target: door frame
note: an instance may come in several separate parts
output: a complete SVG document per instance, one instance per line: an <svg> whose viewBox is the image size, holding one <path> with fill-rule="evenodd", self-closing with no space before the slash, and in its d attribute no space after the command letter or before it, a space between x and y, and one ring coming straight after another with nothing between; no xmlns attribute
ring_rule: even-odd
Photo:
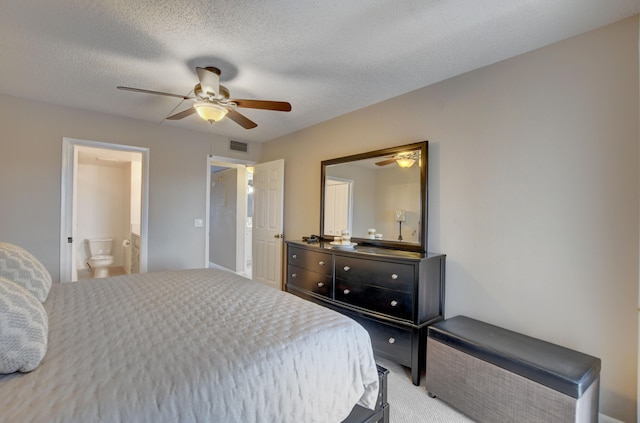
<svg viewBox="0 0 640 423"><path fill-rule="evenodd" d="M74 243L78 241L74 239L72 244L66 240L70 237L75 238L75 224L74 220L75 210L74 205L76 193L74 181L77 163L77 146L142 153L142 179L141 220L140 273L146 273L148 269L148 211L149 189L149 148L140 147L111 143L62 137L62 146L61 186L60 229L60 282L70 282L74 264L72 263Z"/></svg>
<svg viewBox="0 0 640 423"><path fill-rule="evenodd" d="M255 161L219 156L208 154L206 163L207 167L206 176L206 185L205 216L205 240L204 263L205 268L209 267L210 238L211 226L210 218L211 184L211 166L214 165L228 167L248 167L253 166L257 163ZM244 242L244 238L240 241Z"/></svg>

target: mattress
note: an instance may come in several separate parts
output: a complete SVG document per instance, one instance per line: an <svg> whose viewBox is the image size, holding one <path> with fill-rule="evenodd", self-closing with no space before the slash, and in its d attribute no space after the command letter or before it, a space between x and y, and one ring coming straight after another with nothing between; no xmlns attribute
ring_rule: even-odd
<svg viewBox="0 0 640 423"><path fill-rule="evenodd" d="M223 270L197 269L115 277L76 283L54 284L45 305L49 318L49 342L47 354L35 371L0 376L0 421L12 422L339 422L345 418L356 403L373 410L377 398L378 376L368 333L354 321L336 312Z"/></svg>

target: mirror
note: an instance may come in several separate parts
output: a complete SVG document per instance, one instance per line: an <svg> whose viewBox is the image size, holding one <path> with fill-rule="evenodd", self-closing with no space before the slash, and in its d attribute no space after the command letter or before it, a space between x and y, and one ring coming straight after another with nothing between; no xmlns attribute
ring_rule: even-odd
<svg viewBox="0 0 640 423"><path fill-rule="evenodd" d="M321 217L320 228L323 239L332 241L335 236L340 236L343 230L348 230L351 236L351 241L363 245L370 245L405 250L427 252L427 192L428 140L418 143L379 150L321 162Z"/></svg>

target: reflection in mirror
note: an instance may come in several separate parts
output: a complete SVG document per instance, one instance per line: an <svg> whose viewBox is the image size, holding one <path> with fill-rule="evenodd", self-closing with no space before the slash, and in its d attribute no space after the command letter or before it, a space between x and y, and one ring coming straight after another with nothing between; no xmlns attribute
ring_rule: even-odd
<svg viewBox="0 0 640 423"><path fill-rule="evenodd" d="M351 193L354 180L340 178L334 175L327 175L325 181L325 189L324 228L325 234L337 236L341 235L341 230L347 230L351 235L353 232L352 223L353 206Z"/></svg>
<svg viewBox="0 0 640 423"><path fill-rule="evenodd" d="M353 238L358 238L363 243L400 248L407 245L419 250L426 250L426 229L422 224L426 209L426 172L427 142L398 147L321 162L324 179L323 190L323 219L321 223L322 235L328 238L339 234L346 228Z"/></svg>

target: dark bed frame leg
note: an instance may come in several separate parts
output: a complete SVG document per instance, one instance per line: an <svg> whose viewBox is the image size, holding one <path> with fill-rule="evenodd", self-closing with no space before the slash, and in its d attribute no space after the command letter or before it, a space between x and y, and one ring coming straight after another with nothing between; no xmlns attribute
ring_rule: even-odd
<svg viewBox="0 0 640 423"><path fill-rule="evenodd" d="M383 418L378 422L381 423L390 423L390 411L389 406L390 405L386 404L383 410L384 416L383 414Z"/></svg>
<svg viewBox="0 0 640 423"><path fill-rule="evenodd" d="M368 410L363 407L356 405L349 416L341 423L390 423L390 408L387 399L387 380L388 370L378 364L379 385L380 387L378 397L378 399L375 410Z"/></svg>

